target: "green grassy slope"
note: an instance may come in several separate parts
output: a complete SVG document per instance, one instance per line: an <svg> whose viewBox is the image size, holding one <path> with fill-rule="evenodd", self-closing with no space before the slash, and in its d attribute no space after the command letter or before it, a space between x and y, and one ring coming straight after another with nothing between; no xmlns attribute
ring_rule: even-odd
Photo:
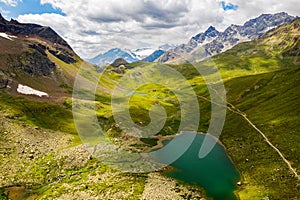
<svg viewBox="0 0 300 200"><path fill-rule="evenodd" d="M64 108L60 106L44 102L31 101L21 97L15 97L3 92L0 92L0 111L6 113L6 118L13 119L23 121L34 126L40 127L48 129L57 130L64 132L73 134L77 134L73 121L73 117L71 111Z"/></svg>
<svg viewBox="0 0 300 200"><path fill-rule="evenodd" d="M300 105L299 99L300 93L299 83L300 67L295 67L290 69L258 75L239 78L226 82L226 88L228 88L228 100L247 115L250 120L268 137L272 144L278 148L290 162L295 169L299 169L300 165L298 153L300 149L299 141L300 137L299 133L300 129L299 119ZM284 199L298 199L300 190L297 180L287 166L281 159L277 153L264 141L263 137L240 116L228 110L228 114L223 132L221 136L221 140L225 145L238 168L243 178L244 183L239 192L241 199L260 199L268 197L271 199L283 198Z"/></svg>

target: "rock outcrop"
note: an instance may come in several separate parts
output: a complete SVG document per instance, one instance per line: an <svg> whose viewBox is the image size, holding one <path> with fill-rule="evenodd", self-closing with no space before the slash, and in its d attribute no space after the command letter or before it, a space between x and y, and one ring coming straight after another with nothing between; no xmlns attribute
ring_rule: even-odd
<svg viewBox="0 0 300 200"><path fill-rule="evenodd" d="M34 77L36 75L48 76L56 69L56 65L52 62L51 62L49 58L42 53L38 51L33 51L35 52L26 52L22 53L19 57L11 56L8 60L8 64L9 68L14 69L20 69Z"/></svg>

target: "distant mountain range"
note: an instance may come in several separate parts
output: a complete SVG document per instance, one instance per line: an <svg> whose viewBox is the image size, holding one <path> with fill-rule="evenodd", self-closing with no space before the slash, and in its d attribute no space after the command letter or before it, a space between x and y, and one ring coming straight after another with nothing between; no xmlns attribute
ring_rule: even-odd
<svg viewBox="0 0 300 200"><path fill-rule="evenodd" d="M196 53L199 48L203 48L203 52L200 57L200 59L221 53L242 42L251 41L259 38L266 34L269 31L279 26L292 21L297 17L291 16L284 12L273 14L263 14L256 18L251 19L242 25L231 25L223 32L218 31L215 27L211 26L203 33L200 33L192 37L187 44L182 44L178 46L168 44L161 46L157 49L146 48L142 48L135 50L124 50L116 48L110 50L93 58L88 60L90 62L101 66L107 63L111 63L118 58L124 58L128 63L139 61L152 62L156 61L174 63L178 62L182 58Z"/></svg>
<svg viewBox="0 0 300 200"><path fill-rule="evenodd" d="M193 54L198 48L203 48L204 54L201 55L203 58L221 53L231 48L237 44L242 42L255 40L263 36L267 32L272 29L292 21L296 17L291 16L284 12L274 14L263 14L256 18L251 19L241 26L239 25L232 25L227 28L224 32L219 32L215 27L211 26L203 33L200 33L195 36L191 38L187 44L182 44L175 48L166 52L160 59L160 61L165 62L172 62L189 55Z"/></svg>
<svg viewBox="0 0 300 200"><path fill-rule="evenodd" d="M150 55L144 59L143 60L143 61L148 62L153 62L155 61L165 53L166 51L159 49L161 50L157 50Z"/></svg>
<svg viewBox="0 0 300 200"><path fill-rule="evenodd" d="M130 52L127 52L118 48L114 48L102 54L100 54L95 57L91 59L88 59L88 61L94 64L96 64L100 66L104 65L108 63L110 64L111 63L115 61L116 59L121 58L125 59L129 63L138 61L139 59L134 55Z"/></svg>
<svg viewBox="0 0 300 200"><path fill-rule="evenodd" d="M102 53L93 58L87 60L92 63L101 66L106 64L110 64L116 60L116 59L121 58L125 59L126 61L130 63L139 61L152 62L153 62L163 55L165 52L171 49L173 49L177 46L173 45L166 44L161 46L157 49L149 48L141 48L133 50L125 49L123 50L119 48L114 48L104 53Z"/></svg>

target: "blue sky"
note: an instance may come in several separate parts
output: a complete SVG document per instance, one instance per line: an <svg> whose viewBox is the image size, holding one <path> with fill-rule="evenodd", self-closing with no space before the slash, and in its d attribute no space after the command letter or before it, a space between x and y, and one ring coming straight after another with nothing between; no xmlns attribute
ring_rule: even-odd
<svg viewBox="0 0 300 200"><path fill-rule="evenodd" d="M0 1L0 10L4 11L3 15L7 18L9 19L12 18L16 18L21 15L28 14L35 14L50 13L54 13L62 15L66 15L59 9L54 9L51 4L43 4L43 6L40 2L40 0L23 0L17 2L16 5L13 5L15 1L11 1L12 3L11 2L12 5L9 5L9 3L5 3ZM4 12L7 11L7 13Z"/></svg>
<svg viewBox="0 0 300 200"><path fill-rule="evenodd" d="M224 11L233 10L237 10L238 9L238 5L235 5L231 3L226 3L224 0L223 2L222 0L221 5Z"/></svg>

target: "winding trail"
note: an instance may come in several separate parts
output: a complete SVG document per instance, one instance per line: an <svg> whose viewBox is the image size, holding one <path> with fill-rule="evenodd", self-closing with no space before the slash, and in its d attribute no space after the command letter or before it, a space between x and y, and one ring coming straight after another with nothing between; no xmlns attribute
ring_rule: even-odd
<svg viewBox="0 0 300 200"><path fill-rule="evenodd" d="M258 128L256 126L247 116L244 112L241 111L232 104L226 101L227 105L227 109L234 113L235 113L243 117L247 122L250 126L251 126L262 136L269 146L275 150L281 158L287 165L290 170L294 175L297 180L300 181L300 177L297 172L295 168L294 169L288 160L287 160L278 148L274 146L265 134ZM200 98L211 103L213 103L217 105L222 106L222 105L212 102L211 100L205 97L197 95Z"/></svg>

